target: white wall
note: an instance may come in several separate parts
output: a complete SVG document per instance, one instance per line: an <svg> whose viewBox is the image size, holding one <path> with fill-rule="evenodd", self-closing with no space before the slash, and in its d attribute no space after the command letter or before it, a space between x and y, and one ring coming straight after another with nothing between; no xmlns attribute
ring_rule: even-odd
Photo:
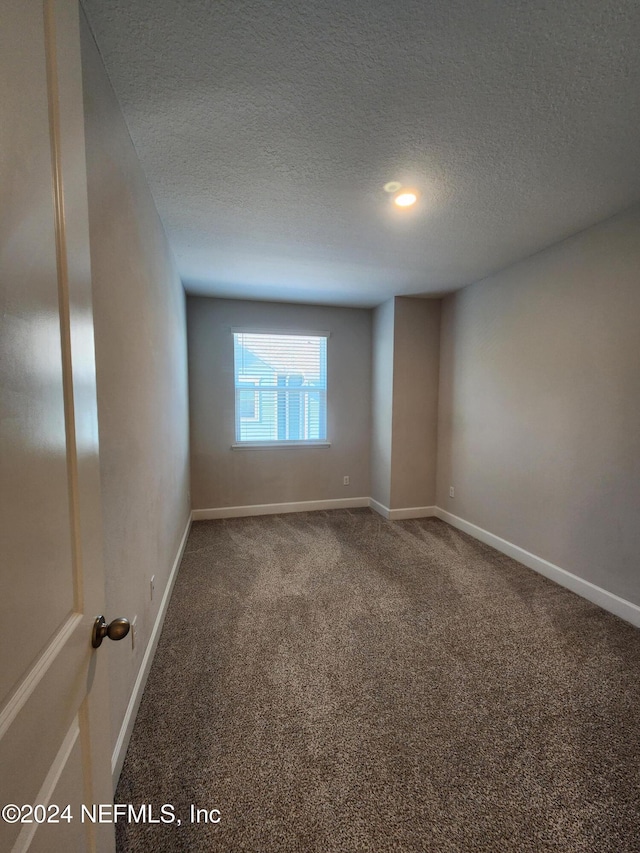
<svg viewBox="0 0 640 853"><path fill-rule="evenodd" d="M444 301L441 360L437 500L440 507L635 604L640 602L640 209L636 207L553 247L493 277L450 296ZM448 498L449 485L455 486L455 499Z"/></svg>
<svg viewBox="0 0 640 853"><path fill-rule="evenodd" d="M93 288L106 583L107 619L122 615L137 620L136 650L132 651L130 639L106 645L110 668L112 742L116 743L167 581L189 516L188 477L188 421L185 298L154 203L94 41L83 18L82 43L91 257ZM157 579L154 601L150 600L150 577Z"/></svg>
<svg viewBox="0 0 640 853"><path fill-rule="evenodd" d="M192 506L195 510L252 505L365 497L369 496L371 314L368 310L188 297L189 374L190 380ZM253 327L257 329L293 331L330 331L327 358L328 382L328 448L230 449L235 440L233 357L232 327ZM344 475L350 476L350 486L343 486Z"/></svg>

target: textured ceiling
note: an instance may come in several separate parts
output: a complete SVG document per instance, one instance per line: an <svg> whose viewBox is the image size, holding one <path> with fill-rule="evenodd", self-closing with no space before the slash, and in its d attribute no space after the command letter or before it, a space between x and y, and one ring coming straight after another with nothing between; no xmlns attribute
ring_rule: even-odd
<svg viewBox="0 0 640 853"><path fill-rule="evenodd" d="M640 200L640 2L634 0L359 0L84 0L84 5L156 201L187 291L212 295L371 306L395 294L444 293L488 275ZM393 208L382 186L392 179L420 189L419 206L403 212Z"/></svg>

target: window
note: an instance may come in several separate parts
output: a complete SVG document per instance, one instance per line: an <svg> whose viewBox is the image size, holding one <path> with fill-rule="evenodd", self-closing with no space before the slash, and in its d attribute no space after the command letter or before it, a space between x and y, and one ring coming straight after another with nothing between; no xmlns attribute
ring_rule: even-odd
<svg viewBox="0 0 640 853"><path fill-rule="evenodd" d="M235 428L237 444L294 444L326 442L327 372L327 333L297 334L278 334L246 332L234 332Z"/></svg>
<svg viewBox="0 0 640 853"><path fill-rule="evenodd" d="M242 421L255 421L259 420L259 395L253 388L259 384L259 378L251 377L242 377L239 384L235 384L238 389L237 400L237 405L239 409L239 416ZM249 386L251 390L247 390Z"/></svg>

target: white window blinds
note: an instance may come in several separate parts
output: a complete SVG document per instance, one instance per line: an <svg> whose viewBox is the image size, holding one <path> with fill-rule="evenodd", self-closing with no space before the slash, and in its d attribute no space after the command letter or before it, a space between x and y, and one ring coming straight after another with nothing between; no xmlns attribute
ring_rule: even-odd
<svg viewBox="0 0 640 853"><path fill-rule="evenodd" d="M327 336L319 334L276 334L245 332L234 332L235 425L237 443L254 443L317 442L326 440L327 404Z"/></svg>

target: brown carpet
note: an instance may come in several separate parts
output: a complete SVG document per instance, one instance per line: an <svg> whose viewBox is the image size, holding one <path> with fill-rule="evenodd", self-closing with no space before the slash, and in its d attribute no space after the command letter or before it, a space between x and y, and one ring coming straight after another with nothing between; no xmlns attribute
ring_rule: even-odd
<svg viewBox="0 0 640 853"><path fill-rule="evenodd" d="M619 853L640 850L640 631L438 520L427 519L390 523L366 509L194 523L115 798L120 803L172 804L183 825L117 824L119 851L217 851L261 853L349 853L353 851L465 851L585 851ZM189 823L189 804L221 812L220 824Z"/></svg>

